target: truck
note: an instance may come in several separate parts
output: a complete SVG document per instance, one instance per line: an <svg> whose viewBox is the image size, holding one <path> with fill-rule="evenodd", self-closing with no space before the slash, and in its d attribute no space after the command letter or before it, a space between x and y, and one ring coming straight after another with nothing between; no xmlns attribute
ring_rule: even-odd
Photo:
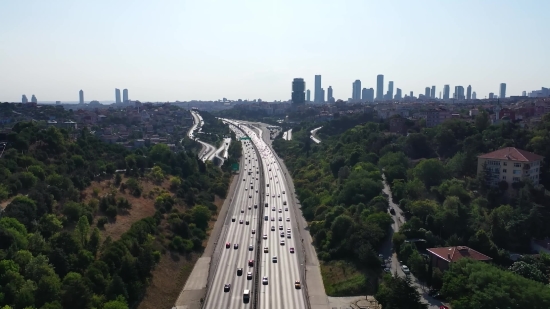
<svg viewBox="0 0 550 309"><path fill-rule="evenodd" d="M249 302L250 298L250 290L246 289L245 289L243 293L243 301L245 302Z"/></svg>

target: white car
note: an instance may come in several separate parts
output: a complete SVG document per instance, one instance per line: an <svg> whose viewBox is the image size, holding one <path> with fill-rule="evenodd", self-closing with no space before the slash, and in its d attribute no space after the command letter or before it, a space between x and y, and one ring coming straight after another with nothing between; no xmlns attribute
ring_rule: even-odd
<svg viewBox="0 0 550 309"><path fill-rule="evenodd" d="M286 222L290 222L290 218L288 216L286 219Z"/></svg>
<svg viewBox="0 0 550 309"><path fill-rule="evenodd" d="M280 245L285 245L285 243L284 239L280 241Z"/></svg>
<svg viewBox="0 0 550 309"><path fill-rule="evenodd" d="M275 227L273 226L271 226L271 231L275 231Z"/></svg>
<svg viewBox="0 0 550 309"><path fill-rule="evenodd" d="M406 275L409 275L410 274L410 270L409 270L408 266L404 265L401 267L403 271Z"/></svg>
<svg viewBox="0 0 550 309"><path fill-rule="evenodd" d="M262 284L264 285L268 285L268 278L267 277L263 277L262 280Z"/></svg>
<svg viewBox="0 0 550 309"><path fill-rule="evenodd" d="M264 240L267 239L267 234L264 234L263 237Z"/></svg>

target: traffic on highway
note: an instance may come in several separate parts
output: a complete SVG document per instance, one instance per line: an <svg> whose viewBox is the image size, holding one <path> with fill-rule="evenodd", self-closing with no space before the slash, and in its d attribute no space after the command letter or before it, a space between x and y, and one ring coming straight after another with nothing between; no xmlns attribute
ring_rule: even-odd
<svg viewBox="0 0 550 309"><path fill-rule="evenodd" d="M300 266L296 251L301 240L295 229L292 206L294 206L289 199L285 179L280 167L272 152L258 134L246 126L233 121L224 120L234 126L238 138L248 136L250 140L242 140L243 153L238 182L226 220L224 230L217 244L221 252L205 302L205 308L242 308L246 306L255 306L255 308L292 308L301 309L306 307L300 274Z"/></svg>

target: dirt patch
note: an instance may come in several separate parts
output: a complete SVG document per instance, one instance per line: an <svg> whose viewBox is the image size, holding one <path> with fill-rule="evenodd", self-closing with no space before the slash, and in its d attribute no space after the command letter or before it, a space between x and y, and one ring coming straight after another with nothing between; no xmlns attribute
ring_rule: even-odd
<svg viewBox="0 0 550 309"><path fill-rule="evenodd" d="M84 202L88 202L95 196L103 196L112 192L116 192L116 197L124 197L131 203L132 207L127 213L116 215L116 219L104 225L104 229L100 229L103 240L109 236L114 240L119 239L123 233L129 230L132 224L144 218L150 217L154 215L156 211L154 204L155 195L148 196L150 191L157 190L159 192L163 190L169 190L170 184L169 179L160 184L156 184L147 180L140 180L140 184L142 188L142 193L141 197L135 197L126 190L125 192L118 191L113 180L104 180L99 182L95 182L83 191ZM127 178L123 176L122 182L126 182Z"/></svg>
<svg viewBox="0 0 550 309"><path fill-rule="evenodd" d="M336 260L338 261L322 262L321 265L321 272L326 292L328 296L351 296L364 295L367 291L367 295L373 293L372 289L375 284L377 284L377 278L376 274L365 274L360 271L352 264L346 261Z"/></svg>
<svg viewBox="0 0 550 309"><path fill-rule="evenodd" d="M200 254L193 254L187 257L167 252L167 253L161 256L161 260L152 273L153 276L148 287L144 298L137 309L147 309L172 308L193 268Z"/></svg>
<svg viewBox="0 0 550 309"><path fill-rule="evenodd" d="M4 209L10 204L13 199L16 199L14 198L18 196L14 196L10 198L9 198L6 200L0 203L0 209Z"/></svg>

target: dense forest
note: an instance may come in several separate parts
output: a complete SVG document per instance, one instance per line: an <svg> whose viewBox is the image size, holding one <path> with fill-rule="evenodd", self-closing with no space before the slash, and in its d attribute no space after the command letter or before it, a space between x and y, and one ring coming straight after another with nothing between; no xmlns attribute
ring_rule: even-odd
<svg viewBox="0 0 550 309"><path fill-rule="evenodd" d="M507 273L508 283L536 296L527 308L546 308L548 305L535 304L535 299L541 299L539 284L548 284L548 255L531 256L530 241L550 235L550 227L544 223L550 219L550 205L544 187L549 183L550 175L547 163L542 166L541 185L535 186L527 182L518 182L509 188L504 182L495 187L488 187L484 173L477 174L477 155L510 146L533 152L548 158L550 154L550 115L546 115L536 127L527 129L508 121L491 126L487 111L483 111L473 121L451 120L433 128L425 128L417 123L408 122L409 132L406 136L388 133L388 121L366 122L336 135L338 128L347 129L346 122L329 122L319 132L323 143L316 145L309 138L309 130L320 125L304 123L293 129L293 141L275 140L274 147L292 172L302 206L302 210L309 223L320 258L325 261L343 259L374 266L376 259L374 253L391 221L386 211L389 200L381 194L381 171L392 189L391 201L397 203L405 212L408 220L393 237L394 247L400 259L410 267L415 276L429 286L442 289L452 304L460 304L461 308L478 308L479 298L468 303L474 292L481 293L482 289L451 289L459 276L473 269L490 274L500 271ZM493 258L492 265L465 267L462 272L448 272L444 275L437 269L432 269L422 254L427 247L466 245ZM486 302L491 303L501 295L483 292ZM425 239L425 244L419 248L405 239ZM510 252L524 254L516 261L510 260ZM490 283L498 286L503 283L498 280ZM526 277L532 285L523 284Z"/></svg>
<svg viewBox="0 0 550 309"><path fill-rule="evenodd" d="M0 199L4 208L0 215L0 308L27 309L89 308L102 309L136 308L143 296L151 278L151 272L164 252L185 255L201 250L211 216L215 213L214 196L225 197L230 174L201 161L191 152L172 152L166 145L160 144L131 151L121 146L103 143L85 129L71 133L51 127L44 129L32 123L22 122L15 125L7 138L9 146L0 160ZM127 199L116 196L121 191L130 192L133 196L154 199L155 215L135 222L118 240L101 239L101 227L133 207ZM96 181L109 181L113 190L104 195L85 200L83 190ZM144 182L162 183L169 181L170 191L144 192L142 186Z"/></svg>

